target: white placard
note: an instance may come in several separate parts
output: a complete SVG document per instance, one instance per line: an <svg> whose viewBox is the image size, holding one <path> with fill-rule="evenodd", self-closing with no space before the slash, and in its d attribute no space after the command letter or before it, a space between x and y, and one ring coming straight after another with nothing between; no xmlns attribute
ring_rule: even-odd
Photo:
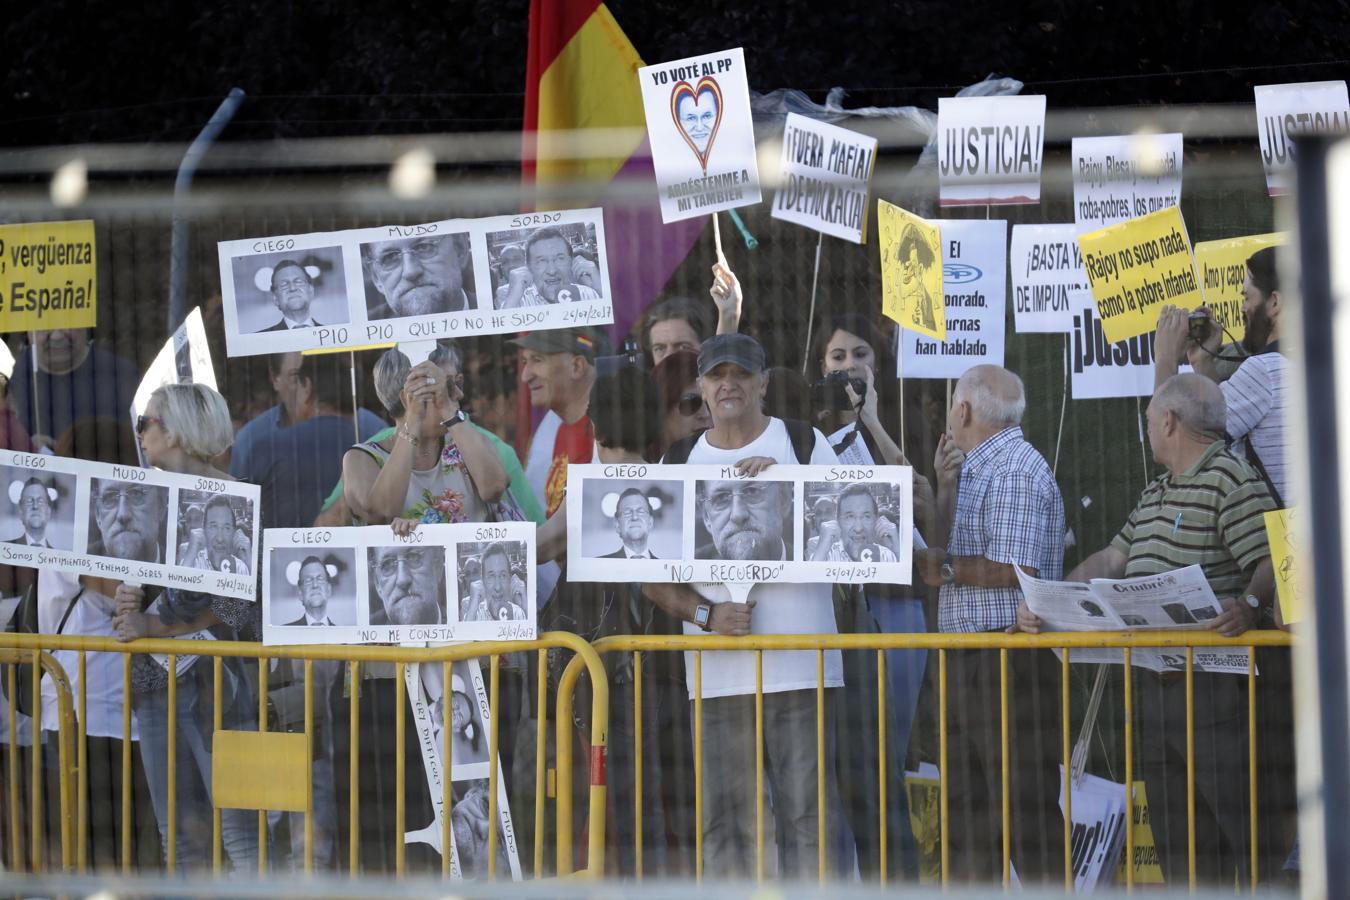
<svg viewBox="0 0 1350 900"><path fill-rule="evenodd" d="M612 322L612 300L602 209L592 208L340 231L220 242L218 246L228 356L242 356L550 329ZM307 309L306 324L289 328L282 309Z"/></svg>
<svg viewBox="0 0 1350 900"><path fill-rule="evenodd" d="M263 540L263 633L265 645L457 642L473 640L533 640L537 634L535 527L533 522L421 524L406 538L395 537L389 526L318 529L265 529Z"/></svg>
<svg viewBox="0 0 1350 900"><path fill-rule="evenodd" d="M911 575L912 469L900 466L867 467L774 465L754 479L737 477L733 468L710 465L591 465L568 466L568 569L571 580L603 582L824 583L909 583Z"/></svg>
<svg viewBox="0 0 1350 900"><path fill-rule="evenodd" d="M129 412L133 428L139 416L145 409L153 392L161 386L179 383L179 358L184 359L190 383L203 384L215 389L217 385L200 309L194 308L156 356L137 389Z"/></svg>
<svg viewBox="0 0 1350 900"><path fill-rule="evenodd" d="M1179 133L1075 138L1072 142L1075 223L1080 234L1180 204L1182 183L1183 136Z"/></svg>
<svg viewBox="0 0 1350 900"><path fill-rule="evenodd" d="M643 67L638 72L663 222L668 223L760 202L761 197L743 49L734 49Z"/></svg>
<svg viewBox="0 0 1350 900"><path fill-rule="evenodd" d="M1270 197L1289 193L1296 154L1296 141L1299 136L1310 133L1345 133L1350 130L1350 101L1345 80L1335 81L1254 86L1254 92L1259 143Z"/></svg>
<svg viewBox="0 0 1350 900"><path fill-rule="evenodd" d="M878 144L878 139L794 113L788 113L785 123L781 164L781 186L774 196L771 216L860 244L865 242L868 216L868 192Z"/></svg>
<svg viewBox="0 0 1350 900"><path fill-rule="evenodd" d="M1046 98L1042 95L1027 96L940 98L938 116L938 163L941 206L1039 204Z"/></svg>
<svg viewBox="0 0 1350 900"><path fill-rule="evenodd" d="M983 364L1002 365L1004 361L1007 293L1007 222L1003 220L943 220L941 224L946 341L939 341L906 329L901 334L900 374L904 377L925 378L958 378L973 366Z"/></svg>
<svg viewBox="0 0 1350 900"><path fill-rule="evenodd" d="M1065 333L1073 330L1074 311L1092 299L1078 243L1076 226L1069 224L1013 225L1009 264L1012 285L1015 327L1018 333Z"/></svg>
<svg viewBox="0 0 1350 900"><path fill-rule="evenodd" d="M1149 333L1113 344L1107 342L1095 305L1089 299L1075 311L1072 321L1071 395L1074 400L1128 397L1150 397L1153 392L1155 373L1153 350L1155 334Z"/></svg>
<svg viewBox="0 0 1350 900"><path fill-rule="evenodd" d="M0 451L0 480L5 492L6 515L0 522L0 564L42 568L254 601L259 532L259 486L247 483L45 455Z"/></svg>

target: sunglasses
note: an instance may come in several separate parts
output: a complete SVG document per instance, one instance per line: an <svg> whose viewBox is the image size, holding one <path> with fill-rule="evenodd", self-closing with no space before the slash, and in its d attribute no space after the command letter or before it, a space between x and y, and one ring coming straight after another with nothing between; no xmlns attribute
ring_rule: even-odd
<svg viewBox="0 0 1350 900"><path fill-rule="evenodd" d="M137 435L143 435L152 423L163 427L163 422L162 418L143 415L137 417L135 428Z"/></svg>
<svg viewBox="0 0 1350 900"><path fill-rule="evenodd" d="M701 410L704 404L703 398L700 394L692 393L681 395L677 403L677 408L681 415L686 416L694 416Z"/></svg>

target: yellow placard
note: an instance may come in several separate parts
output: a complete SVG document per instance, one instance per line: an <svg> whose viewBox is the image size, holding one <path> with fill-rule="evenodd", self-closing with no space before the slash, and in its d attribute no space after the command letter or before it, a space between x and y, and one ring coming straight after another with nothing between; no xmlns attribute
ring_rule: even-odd
<svg viewBox="0 0 1350 900"><path fill-rule="evenodd" d="M1293 521L1296 517L1294 510L1277 510L1264 514L1272 565L1274 572L1282 621L1287 625L1300 621L1303 617L1305 608L1304 592L1297 576L1300 568L1296 557L1297 541Z"/></svg>
<svg viewBox="0 0 1350 900"><path fill-rule="evenodd" d="M1242 310L1244 300L1242 288L1246 273L1245 260L1258 250L1287 243L1287 235L1282 232L1272 233L1197 243L1194 247L1195 259L1199 274L1204 301L1227 331L1224 342L1240 342L1245 334L1245 321Z"/></svg>
<svg viewBox="0 0 1350 900"><path fill-rule="evenodd" d="M96 258L94 224L92 220L29 223L0 226L0 333L94 327L96 323Z"/></svg>
<svg viewBox="0 0 1350 900"><path fill-rule="evenodd" d="M878 227L883 289L883 313L904 328L944 341L946 332L940 229L938 225L878 198Z"/></svg>
<svg viewBox="0 0 1350 900"><path fill-rule="evenodd" d="M1150 819L1145 781L1134 781L1132 808L1133 824L1133 879L1135 884L1160 884L1164 883ZM1126 884L1125 863L1129 848L1122 837L1121 860L1116 876L1116 884Z"/></svg>
<svg viewBox="0 0 1350 900"><path fill-rule="evenodd" d="M1179 207L1174 206L1081 235L1078 239L1085 269L1107 341L1114 343L1155 331L1162 305L1169 304L1192 310L1201 304L1202 296L1189 240Z"/></svg>
<svg viewBox="0 0 1350 900"><path fill-rule="evenodd" d="M357 353L369 350L384 350L398 346L396 342L387 342L355 346L323 347L309 349L300 351L302 356L309 356L326 355L338 353Z"/></svg>

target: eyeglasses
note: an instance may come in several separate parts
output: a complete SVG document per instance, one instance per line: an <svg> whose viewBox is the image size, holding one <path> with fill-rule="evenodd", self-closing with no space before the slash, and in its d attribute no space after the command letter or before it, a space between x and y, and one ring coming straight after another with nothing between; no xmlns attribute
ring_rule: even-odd
<svg viewBox="0 0 1350 900"><path fill-rule="evenodd" d="M700 394L693 393L689 393L681 396L677 402L677 408L681 415L688 417L693 416L699 413L703 407L704 401Z"/></svg>
<svg viewBox="0 0 1350 900"><path fill-rule="evenodd" d="M724 513L730 511L734 497L739 497L743 503L755 506L761 506L767 503L779 489L778 483L747 483L728 488L717 488L707 496L706 503L713 512Z"/></svg>
<svg viewBox="0 0 1350 900"><path fill-rule="evenodd" d="M422 239L406 247L386 249L373 259L374 264L378 270L385 274L391 273L404 265L405 254L415 257L419 262L426 262L432 260L441 252L443 239Z"/></svg>
<svg viewBox="0 0 1350 900"><path fill-rule="evenodd" d="M376 568L377 572L381 578L393 578L397 576L401 565L412 571L420 571L427 567L430 561L430 553L422 550L409 550L398 554L386 556L377 563Z"/></svg>
<svg viewBox="0 0 1350 900"><path fill-rule="evenodd" d="M150 504L152 493L144 488L134 486L123 488L105 488L98 494L97 501L98 505L102 511L110 513L116 511L123 500L130 506L137 509L142 509Z"/></svg>
<svg viewBox="0 0 1350 900"><path fill-rule="evenodd" d="M158 417L143 415L138 415L136 422L135 428L137 435L143 435L152 423L161 427L164 426L163 420Z"/></svg>

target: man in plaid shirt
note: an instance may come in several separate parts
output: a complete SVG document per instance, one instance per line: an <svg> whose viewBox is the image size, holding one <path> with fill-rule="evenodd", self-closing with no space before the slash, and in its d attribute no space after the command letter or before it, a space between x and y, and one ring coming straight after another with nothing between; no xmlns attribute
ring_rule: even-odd
<svg viewBox="0 0 1350 900"><path fill-rule="evenodd" d="M970 369L957 383L935 463L939 473L939 506L946 510L947 548L931 547L916 554L916 570L930 586L940 587L939 629L944 632L1004 631L1014 624L1021 597L1014 565L1042 578L1062 578L1065 520L1062 499L1051 470L1040 453L1025 440L1019 427L1026 401L1020 378L999 366L983 365ZM1000 657L994 648L949 651L948 683L949 849L953 876L976 881L998 880L1002 875ZM1010 652L1008 674L1012 861L1022 882L1063 883L1063 816L1058 806L1060 725L1059 664L1050 650Z"/></svg>

